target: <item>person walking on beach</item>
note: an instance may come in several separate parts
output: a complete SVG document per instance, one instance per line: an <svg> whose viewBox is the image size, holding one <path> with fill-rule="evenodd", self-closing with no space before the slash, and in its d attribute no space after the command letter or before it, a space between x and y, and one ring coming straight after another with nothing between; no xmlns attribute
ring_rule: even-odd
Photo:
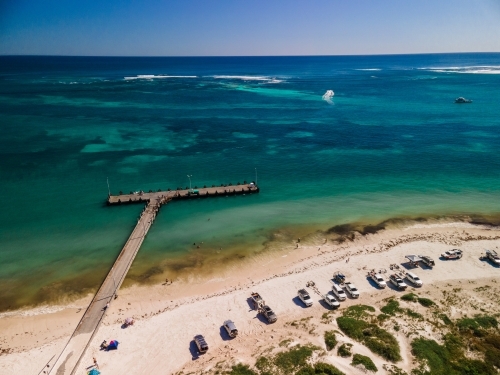
<svg viewBox="0 0 500 375"><path fill-rule="evenodd" d="M99 369L99 367L97 361L95 357L93 357L94 366L98 369Z"/></svg>

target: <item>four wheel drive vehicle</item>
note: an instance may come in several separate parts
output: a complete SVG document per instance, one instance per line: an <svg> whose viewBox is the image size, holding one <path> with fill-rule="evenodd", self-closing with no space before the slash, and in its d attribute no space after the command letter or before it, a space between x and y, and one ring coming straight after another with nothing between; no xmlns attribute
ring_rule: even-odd
<svg viewBox="0 0 500 375"><path fill-rule="evenodd" d="M307 307L312 306L313 302L308 292L304 289L300 289L299 291L298 289L298 296L301 300Z"/></svg>
<svg viewBox="0 0 500 375"><path fill-rule="evenodd" d="M423 285L423 283L418 276L411 272L407 272L406 275L406 279L408 279L414 285L419 287Z"/></svg>
<svg viewBox="0 0 500 375"><path fill-rule="evenodd" d="M500 265L500 256L493 250L486 250L486 253L485 258L489 259L492 262L496 265Z"/></svg>
<svg viewBox="0 0 500 375"><path fill-rule="evenodd" d="M421 258L421 262L428 266L428 267L432 267L435 266L435 263L433 259L427 256L421 255L417 255Z"/></svg>
<svg viewBox="0 0 500 375"><path fill-rule="evenodd" d="M389 277L389 281L400 290L404 290L407 288L407 284L397 275L395 274L391 274Z"/></svg>
<svg viewBox="0 0 500 375"><path fill-rule="evenodd" d="M457 259L461 258L463 254L462 251L463 250L456 249L452 249L454 250L446 251L446 252L441 254L441 258L442 257L445 259Z"/></svg>
<svg viewBox="0 0 500 375"><path fill-rule="evenodd" d="M208 346L203 336L201 335L196 335L194 338L194 340L197 346L199 353L203 353L207 352L208 348Z"/></svg>
<svg viewBox="0 0 500 375"><path fill-rule="evenodd" d="M346 282L345 284L345 288L347 292L351 295L352 298L358 298L360 294L359 293L359 292L353 283L349 282Z"/></svg>
<svg viewBox="0 0 500 375"><path fill-rule="evenodd" d="M339 284L343 284L345 282L346 276L339 272L336 272L333 276L334 281L338 283Z"/></svg>
<svg viewBox="0 0 500 375"><path fill-rule="evenodd" d="M333 308L336 308L340 307L340 303L336 300L332 294L329 293L324 296L324 300L326 304Z"/></svg>
<svg viewBox="0 0 500 375"><path fill-rule="evenodd" d="M237 336L238 335L238 331L236 328L235 324L230 320L226 320L223 325L227 332L230 337L233 338Z"/></svg>
<svg viewBox="0 0 500 375"><path fill-rule="evenodd" d="M263 305L259 310L260 313L266 317L266 318L269 323L273 323L277 321L277 317L276 315L270 307L266 305Z"/></svg>
<svg viewBox="0 0 500 375"><path fill-rule="evenodd" d="M386 283L381 274L380 273L376 273L372 272L369 274L371 279L376 283L378 287L383 288L387 287L386 286Z"/></svg>
<svg viewBox="0 0 500 375"><path fill-rule="evenodd" d="M259 293L253 292L251 294L251 298L253 303L254 309L258 310L260 308L265 305L265 302Z"/></svg>
<svg viewBox="0 0 500 375"><path fill-rule="evenodd" d="M332 284L332 291L335 296L339 301L343 301L346 300L346 295L344 291L341 287L336 284Z"/></svg>

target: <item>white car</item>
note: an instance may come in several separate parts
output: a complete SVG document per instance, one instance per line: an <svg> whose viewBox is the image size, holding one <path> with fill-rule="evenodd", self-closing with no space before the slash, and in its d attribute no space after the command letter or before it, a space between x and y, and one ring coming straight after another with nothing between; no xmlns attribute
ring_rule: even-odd
<svg viewBox="0 0 500 375"><path fill-rule="evenodd" d="M339 301L343 301L347 298L345 293L343 289L338 285L336 284L332 284L332 291L335 296Z"/></svg>
<svg viewBox="0 0 500 375"><path fill-rule="evenodd" d="M406 279L407 279L413 284L416 286L420 287L424 284L423 283L419 277L413 273L411 272L407 272L406 275Z"/></svg>
<svg viewBox="0 0 500 375"><path fill-rule="evenodd" d="M329 293L325 295L324 300L326 304L333 308L336 308L340 307L340 304L335 298L332 294Z"/></svg>
<svg viewBox="0 0 500 375"><path fill-rule="evenodd" d="M370 277L380 288L386 288L387 285L385 281L380 273L372 273L371 272Z"/></svg>
<svg viewBox="0 0 500 375"><path fill-rule="evenodd" d="M353 283L350 282L346 282L345 285L346 291L350 294L352 298L358 298L360 294L359 293L359 292Z"/></svg>
<svg viewBox="0 0 500 375"><path fill-rule="evenodd" d="M298 295L302 302L308 307L312 306L313 302L308 292L304 289L300 289L299 291L298 289Z"/></svg>
<svg viewBox="0 0 500 375"><path fill-rule="evenodd" d="M446 252L441 254L441 257L445 259L460 259L462 256L463 255L462 250L458 249L451 249L453 250L446 251Z"/></svg>

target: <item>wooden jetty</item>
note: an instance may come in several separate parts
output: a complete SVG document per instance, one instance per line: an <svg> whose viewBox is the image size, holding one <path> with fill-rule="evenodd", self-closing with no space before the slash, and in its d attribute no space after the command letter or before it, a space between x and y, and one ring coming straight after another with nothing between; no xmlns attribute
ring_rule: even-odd
<svg viewBox="0 0 500 375"><path fill-rule="evenodd" d="M136 225L104 281L95 295L75 330L49 372L54 375L73 375L78 368L80 361L97 330L106 313L107 309L112 302L145 238L159 211L161 206L173 200L189 199L258 193L260 188L251 182L250 184L226 185L215 187L160 191L154 192L133 192L129 194L109 195L107 201L107 205L113 205L131 203L145 203L145 207Z"/></svg>

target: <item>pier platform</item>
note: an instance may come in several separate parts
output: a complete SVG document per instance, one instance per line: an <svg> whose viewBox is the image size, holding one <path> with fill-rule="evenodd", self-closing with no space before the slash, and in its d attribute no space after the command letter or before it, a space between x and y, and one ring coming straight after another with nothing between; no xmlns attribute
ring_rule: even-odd
<svg viewBox="0 0 500 375"><path fill-rule="evenodd" d="M109 196L107 202L110 205L114 204L133 203L137 203L151 201L158 201L162 199L188 199L218 196L235 195L258 193L260 189L254 183L248 183L250 184L224 185L218 186L188 189L184 189L160 191L152 192L154 191L144 192L145 191L132 192L128 194L112 195Z"/></svg>

